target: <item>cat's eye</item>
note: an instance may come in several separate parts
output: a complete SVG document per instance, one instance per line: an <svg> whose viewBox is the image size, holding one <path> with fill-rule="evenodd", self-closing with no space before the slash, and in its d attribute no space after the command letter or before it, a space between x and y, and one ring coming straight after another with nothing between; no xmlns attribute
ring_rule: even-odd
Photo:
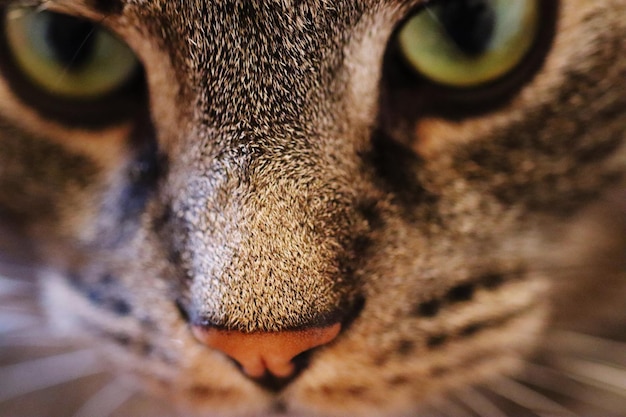
<svg viewBox="0 0 626 417"><path fill-rule="evenodd" d="M109 94L124 85L133 75L139 65L136 57L129 47L108 32L87 21L61 14L45 11L35 11L29 8L11 7L5 15L5 35L8 46L19 69L33 82L50 93L62 96L82 98L92 98Z"/></svg>
<svg viewBox="0 0 626 417"><path fill-rule="evenodd" d="M7 6L0 9L0 68L8 84L21 99L45 116L89 127L96 127L131 117L145 104L145 84L142 66L133 51L122 41L106 29L91 21L68 15L26 6Z"/></svg>
<svg viewBox="0 0 626 417"><path fill-rule="evenodd" d="M411 68L425 78L435 83L454 88L474 88L500 79L520 64L535 42L539 28L540 0L439 0L427 5L416 15L410 18L400 29L397 40L401 55Z"/></svg>

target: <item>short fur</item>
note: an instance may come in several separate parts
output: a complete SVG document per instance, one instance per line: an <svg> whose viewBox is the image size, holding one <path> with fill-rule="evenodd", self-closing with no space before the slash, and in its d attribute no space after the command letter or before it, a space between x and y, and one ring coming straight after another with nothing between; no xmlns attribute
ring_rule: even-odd
<svg viewBox="0 0 626 417"><path fill-rule="evenodd" d="M48 118L14 93L8 79L0 78L0 226L11 229L0 246L8 258L19 237L35 252L45 312L53 325L99 344L121 372L139 375L146 390L172 401L189 415L408 415L449 391L514 373L552 330L605 327L609 320L624 324L623 304L626 299L624 196L626 109L626 1L561 0L553 39L537 73L503 100L482 113L434 111L419 90L401 87L387 80L393 70L388 43L399 23L421 5L419 0L302 1L288 0L128 0L104 1L52 0L41 6L100 20L133 48L145 67L150 102L128 121L110 126L71 125ZM348 322L337 340L313 353L307 368L280 392L267 391L243 375L227 357L198 343L189 330L189 321L247 332L288 330L332 323L338 319Z"/></svg>

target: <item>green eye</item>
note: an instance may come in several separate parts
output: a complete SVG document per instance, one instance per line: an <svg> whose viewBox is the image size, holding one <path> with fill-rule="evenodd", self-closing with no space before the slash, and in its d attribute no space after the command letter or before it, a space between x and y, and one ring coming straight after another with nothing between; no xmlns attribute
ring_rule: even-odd
<svg viewBox="0 0 626 417"><path fill-rule="evenodd" d="M123 87L135 74L140 64L130 48L106 31L87 21L61 14L16 6L7 8L4 24L6 43L18 70L34 84L51 94L72 99L92 100L112 93Z"/></svg>
<svg viewBox="0 0 626 417"><path fill-rule="evenodd" d="M406 22L398 34L399 47L404 58L415 70L434 82L452 87L463 88L476 87L499 79L515 68L524 58L534 44L539 28L539 8L540 0L442 0L428 7Z"/></svg>

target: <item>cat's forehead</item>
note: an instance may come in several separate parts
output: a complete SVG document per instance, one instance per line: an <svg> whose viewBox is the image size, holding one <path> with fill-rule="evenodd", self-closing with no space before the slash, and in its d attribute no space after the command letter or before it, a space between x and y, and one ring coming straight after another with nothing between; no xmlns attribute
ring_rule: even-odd
<svg viewBox="0 0 626 417"><path fill-rule="evenodd" d="M41 3L55 3L75 7L86 8L109 18L118 15L142 13L146 15L157 14L161 19L166 18L172 23L194 20L199 22L208 17L230 20L242 17L255 21L262 25L266 23L272 24L272 20L279 16L282 20L289 21L295 19L307 19L314 20L318 17L322 17L330 23L334 23L339 31L347 23L358 21L363 14L381 12L390 10L401 12L427 2L426 0L370 0L348 1L316 0L263 0L259 1L243 0L192 0L188 1L180 0L175 1L169 0L48 0Z"/></svg>
<svg viewBox="0 0 626 417"><path fill-rule="evenodd" d="M229 6L233 7L233 13L239 6L251 4L258 6L259 8L266 7L271 8L278 7L284 10L299 10L303 8L312 10L333 9L340 9L341 2L330 0L264 0L260 1L242 0L220 0L216 1L208 0L178 1L164 0L54 0L62 2L78 2L83 4L105 14L116 13L121 13L127 5L137 5L146 7L157 6L162 9L168 3L175 4L183 10L187 5L191 8L209 9L216 6ZM424 0L358 0L360 1L342 2L351 6L355 11L359 9L384 6L404 6L408 4L424 3Z"/></svg>

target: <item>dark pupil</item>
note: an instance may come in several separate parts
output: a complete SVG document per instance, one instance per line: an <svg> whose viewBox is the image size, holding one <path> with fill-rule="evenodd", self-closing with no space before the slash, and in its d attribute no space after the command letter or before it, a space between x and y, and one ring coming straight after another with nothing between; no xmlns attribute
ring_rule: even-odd
<svg viewBox="0 0 626 417"><path fill-rule="evenodd" d="M47 24L46 35L46 42L55 55L55 58L66 68L75 70L78 69L90 59L93 53L96 37L94 25L89 22L60 14L50 13Z"/></svg>
<svg viewBox="0 0 626 417"><path fill-rule="evenodd" d="M496 14L491 0L447 0L442 3L438 12L439 18L447 33L459 48L460 50L469 55L477 55L483 53L489 45L491 39L495 28Z"/></svg>

